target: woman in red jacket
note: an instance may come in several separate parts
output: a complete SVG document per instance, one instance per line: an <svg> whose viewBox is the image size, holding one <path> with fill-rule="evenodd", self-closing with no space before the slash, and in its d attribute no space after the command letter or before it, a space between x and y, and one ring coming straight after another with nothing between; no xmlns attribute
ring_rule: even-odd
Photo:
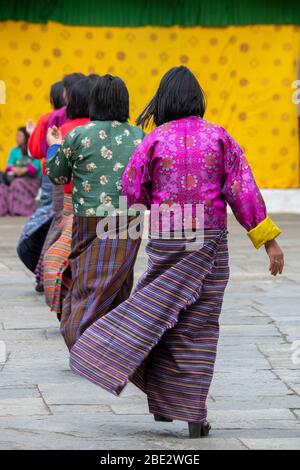
<svg viewBox="0 0 300 470"><path fill-rule="evenodd" d="M64 192L62 187L58 188L52 185L52 196L53 218L46 238L44 242L38 262L35 271L37 285L39 286L39 290L44 290L43 267L43 261L45 252L48 250L61 234L61 229L60 229L63 213L64 206L63 205ZM41 153L46 158L48 148L47 139L47 131L49 127L55 126L59 128L66 123L69 119L67 115L67 105L72 88L78 81L85 77L85 75L78 73L73 73L64 76L62 81L63 89L64 106L52 112L46 122L41 143Z"/></svg>

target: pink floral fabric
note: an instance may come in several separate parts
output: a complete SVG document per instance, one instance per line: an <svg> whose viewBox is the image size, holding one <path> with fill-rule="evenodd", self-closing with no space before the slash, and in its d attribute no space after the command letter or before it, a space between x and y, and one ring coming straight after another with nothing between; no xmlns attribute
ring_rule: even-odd
<svg viewBox="0 0 300 470"><path fill-rule="evenodd" d="M204 208L204 228L225 228L227 224L227 217L226 204L230 205L236 217L248 232L266 218L266 207L247 160L238 144L227 132L224 128L195 116L178 120L169 122L157 128L145 137L141 144L135 150L123 175L122 182L123 194L127 196L129 205L137 203L144 203L149 209L151 204L166 204L171 207L177 206L203 204Z"/></svg>

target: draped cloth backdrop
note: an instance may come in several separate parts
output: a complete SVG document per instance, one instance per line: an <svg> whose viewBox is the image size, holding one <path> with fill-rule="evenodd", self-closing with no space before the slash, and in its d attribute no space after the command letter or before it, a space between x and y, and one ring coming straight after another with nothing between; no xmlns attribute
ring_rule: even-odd
<svg viewBox="0 0 300 470"><path fill-rule="evenodd" d="M286 24L247 25L238 17L239 9L233 13L228 10L228 5L236 5L235 1L222 3L227 4L225 19L220 13L221 9L215 9L219 26L194 26L188 9L182 9L181 26L167 26L180 17L178 7L183 1L176 2L173 13L167 13L166 0L160 1L161 9L151 10L150 5L158 2L137 2L129 1L127 15L116 15L111 20L107 11L102 16L98 15L102 2L98 2L94 20L83 15L86 25L73 25L78 19L75 0L69 12L57 8L61 1L42 2L44 10L38 8L38 2L28 1L27 9L11 10L9 5L22 4L16 1L8 2L5 10L0 3L0 78L6 86L6 104L0 104L0 167L4 167L10 147L14 145L16 128L30 118L36 121L41 114L49 111L49 86L64 75L75 71L118 74L127 82L131 98L131 120L133 121L153 94L163 74L172 66L182 64L189 66L198 78L207 95L208 106L206 118L225 126L243 147L252 166L259 185L264 188L299 188L299 144L297 107L292 101L292 84L297 78L300 32L298 26ZM249 7L250 2L239 2L245 5L245 15L254 21L257 14L263 20L264 7L255 11ZM213 17L212 9L207 5L206 14L204 10L199 10L197 20L210 25ZM134 4L145 4L144 17L139 7L131 16L128 12ZM282 9L281 23L289 22L288 10ZM224 26L224 21L229 22L230 14L236 26ZM100 25L102 20L111 26L93 26L95 20ZM154 11L161 11L161 20L154 18ZM142 26L144 20L161 25ZM269 16L265 16L265 23L277 20ZM49 17L69 24L47 21ZM294 19L295 24L299 19L299 10ZM17 19L27 21L13 21L7 18ZM81 3L80 12L85 9Z"/></svg>

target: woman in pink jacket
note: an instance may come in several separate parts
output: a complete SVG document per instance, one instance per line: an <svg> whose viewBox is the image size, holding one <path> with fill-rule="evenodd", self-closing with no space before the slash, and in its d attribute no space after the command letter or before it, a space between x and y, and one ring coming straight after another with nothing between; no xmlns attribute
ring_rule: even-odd
<svg viewBox="0 0 300 470"><path fill-rule="evenodd" d="M148 267L131 297L88 328L70 352L72 369L107 390L118 395L130 380L146 393L150 411L158 421L182 420L189 423L190 437L200 437L208 435L210 428L207 418L206 400L213 375L219 332L219 322L224 292L229 278L226 205L230 205L236 217L245 229L255 248L265 247L270 259L270 270L273 275L283 272L284 256L275 239L281 232L267 215L265 204L242 149L224 128L203 119L205 108L204 94L194 75L185 67L172 68L163 78L156 94L137 121L143 127L153 124L157 127L145 137L132 156L122 178L123 193L127 196L129 205L140 203L151 210L151 229L147 248ZM163 218L169 215L169 225Z"/></svg>

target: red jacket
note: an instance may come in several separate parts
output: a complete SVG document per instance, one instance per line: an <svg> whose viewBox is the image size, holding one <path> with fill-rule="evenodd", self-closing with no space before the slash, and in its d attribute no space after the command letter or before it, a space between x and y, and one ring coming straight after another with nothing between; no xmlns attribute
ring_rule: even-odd
<svg viewBox="0 0 300 470"><path fill-rule="evenodd" d="M51 112L49 112L41 117L36 126L29 139L28 144L28 148L30 153L33 158L38 159L42 159L42 171L45 176L46 172L46 155L43 154L42 149L42 142L45 136L45 127Z"/></svg>

